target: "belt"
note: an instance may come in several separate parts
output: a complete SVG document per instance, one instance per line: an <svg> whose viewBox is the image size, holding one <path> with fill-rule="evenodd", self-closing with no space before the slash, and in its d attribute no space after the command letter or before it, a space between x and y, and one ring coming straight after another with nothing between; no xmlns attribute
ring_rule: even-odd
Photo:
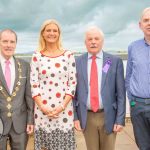
<svg viewBox="0 0 150 150"><path fill-rule="evenodd" d="M150 98L144 98L133 96L133 100L137 102L146 103L148 103L149 105L150 101Z"/></svg>
<svg viewBox="0 0 150 150"><path fill-rule="evenodd" d="M92 111L94 110L88 110L88 112L99 113L104 112L104 109L99 109L95 112Z"/></svg>

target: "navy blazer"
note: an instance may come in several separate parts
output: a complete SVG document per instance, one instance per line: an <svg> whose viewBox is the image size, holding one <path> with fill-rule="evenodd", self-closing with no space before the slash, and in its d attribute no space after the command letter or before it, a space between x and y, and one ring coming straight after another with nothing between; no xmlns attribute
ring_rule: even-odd
<svg viewBox="0 0 150 150"><path fill-rule="evenodd" d="M104 108L104 112L105 126L107 133L111 133L113 131L113 127L115 123L117 124L124 125L125 123L125 105L126 107L125 100L125 85L124 76L123 63L121 59L117 57L107 53L103 52L103 69L107 65L106 64L110 66L108 70L104 69L102 70L101 92L101 95ZM76 58L77 79L77 83L76 92L73 102L74 106L74 120L79 120L81 124L81 128L85 130L87 118L87 107L88 87L88 76L87 71L88 53L86 53Z"/></svg>

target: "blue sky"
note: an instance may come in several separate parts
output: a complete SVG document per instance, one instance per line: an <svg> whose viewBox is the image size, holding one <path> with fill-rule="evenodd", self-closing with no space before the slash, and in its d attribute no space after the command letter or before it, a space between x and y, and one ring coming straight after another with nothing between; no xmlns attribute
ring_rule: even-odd
<svg viewBox="0 0 150 150"><path fill-rule="evenodd" d="M104 50L107 51L111 50L114 51L127 50L128 44L134 40L144 37L143 36L142 32L139 30L138 23L140 15L143 9L150 6L150 0L125 0L127 1L119 0L31 0L22 1L20 0L13 0L9 1L5 0L0 0L0 30L6 28L12 28L17 32L18 36L18 44L16 49L17 53L21 53L28 52L36 50L38 42L39 32L41 25L46 19L56 19L60 23L62 30L63 34L62 35L64 48L75 51L85 51L84 40L84 33L86 28L92 25L96 25L100 27L104 31L105 37L105 41Z"/></svg>

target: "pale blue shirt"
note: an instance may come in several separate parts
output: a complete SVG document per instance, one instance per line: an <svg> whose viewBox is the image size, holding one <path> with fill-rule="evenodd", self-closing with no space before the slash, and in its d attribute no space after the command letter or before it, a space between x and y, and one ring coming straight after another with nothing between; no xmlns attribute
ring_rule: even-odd
<svg viewBox="0 0 150 150"><path fill-rule="evenodd" d="M99 105L100 103L99 109L103 109L103 105L101 95L101 86L102 72L103 58L103 51L100 51L96 56L96 61L98 72L98 88L99 94L98 92L99 96ZM90 75L91 71L92 57L91 59L92 55L93 54L88 53L88 63L87 67L88 73L88 89L89 93L88 91L87 107L90 111L91 110L90 99Z"/></svg>
<svg viewBox="0 0 150 150"><path fill-rule="evenodd" d="M132 96L134 96L144 98L150 98L150 45L143 39L136 41L129 45L128 52L128 58L126 74L126 87L128 95L129 100L132 100Z"/></svg>

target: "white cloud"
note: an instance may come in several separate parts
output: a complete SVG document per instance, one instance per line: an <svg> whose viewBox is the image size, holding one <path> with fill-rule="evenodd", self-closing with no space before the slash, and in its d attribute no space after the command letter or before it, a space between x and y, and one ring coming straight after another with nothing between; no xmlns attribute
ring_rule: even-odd
<svg viewBox="0 0 150 150"><path fill-rule="evenodd" d="M131 42L140 38L143 38L143 35L139 28L137 23L133 22L129 24L128 23L127 27L120 31L115 34L107 35L106 34L105 46L106 50L112 50L123 51L121 50L126 51L128 47L128 46Z"/></svg>
<svg viewBox="0 0 150 150"><path fill-rule="evenodd" d="M60 24L62 28L63 34L63 38L64 46L70 49L75 49L79 50L81 49L85 49L84 44L84 34L85 30L88 26L95 25L100 26L106 35L105 49L110 49L126 49L127 45L131 40L135 40L137 37L141 37L141 33L137 26L139 17L141 12L144 8L149 6L149 0L143 0L145 1L138 0L134 1L128 0L124 1L116 0L67 0L64 1L60 0L28 0L24 1L16 0L6 1L2 0L0 3L0 12L1 16L0 23L1 24L0 29L7 28L11 28L18 32L19 36L19 40L17 49L17 53L20 50L24 52L30 50L36 49L37 45L38 35L41 25L44 20L48 19L53 18L57 19Z"/></svg>

